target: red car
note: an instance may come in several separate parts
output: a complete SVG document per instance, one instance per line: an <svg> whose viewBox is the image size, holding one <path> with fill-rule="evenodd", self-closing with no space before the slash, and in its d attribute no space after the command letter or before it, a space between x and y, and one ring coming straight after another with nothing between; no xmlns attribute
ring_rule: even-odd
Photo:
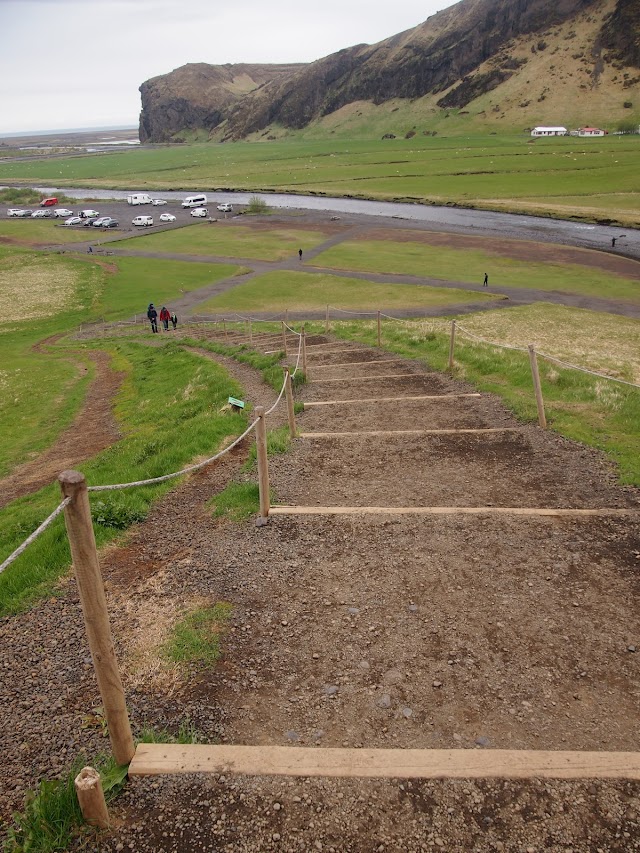
<svg viewBox="0 0 640 853"><path fill-rule="evenodd" d="M50 198L45 198L45 199L41 201L40 206L43 207L49 207L54 206L58 204L58 200L57 197L52 197Z"/></svg>

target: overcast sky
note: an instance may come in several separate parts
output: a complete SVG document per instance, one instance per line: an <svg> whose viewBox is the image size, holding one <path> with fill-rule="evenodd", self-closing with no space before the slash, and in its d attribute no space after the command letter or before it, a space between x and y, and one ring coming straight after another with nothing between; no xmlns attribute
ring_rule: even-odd
<svg viewBox="0 0 640 853"><path fill-rule="evenodd" d="M452 0L321 0L307 4L302 0L0 0L0 133L52 129L110 126L137 126L140 109L140 83L190 62L225 63L272 63L312 61L357 43L374 43L420 23L440 9L453 5Z"/></svg>

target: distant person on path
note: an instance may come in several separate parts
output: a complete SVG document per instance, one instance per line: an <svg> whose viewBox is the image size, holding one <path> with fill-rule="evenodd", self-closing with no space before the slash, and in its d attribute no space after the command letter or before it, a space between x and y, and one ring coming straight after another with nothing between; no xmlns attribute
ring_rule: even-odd
<svg viewBox="0 0 640 853"><path fill-rule="evenodd" d="M618 238L614 237L613 237L611 241L611 244L612 248L615 248L616 240Z"/></svg>
<svg viewBox="0 0 640 853"><path fill-rule="evenodd" d="M483 287L488 287L488 274L486 273L484 274Z"/></svg>
<svg viewBox="0 0 640 853"><path fill-rule="evenodd" d="M172 323L173 329L174 330L175 330L177 326L178 320L177 316L175 312L172 312L170 318Z"/></svg>
<svg viewBox="0 0 640 853"><path fill-rule="evenodd" d="M93 253L93 250L91 246L89 246L87 252L89 253Z"/></svg>
<svg viewBox="0 0 640 853"><path fill-rule="evenodd" d="M162 321L164 330L168 330L168 326L170 318L170 313L167 308L163 306L160 313L160 320Z"/></svg>
<svg viewBox="0 0 640 853"><path fill-rule="evenodd" d="M301 248L298 251L299 259L301 262L302 258L303 250Z"/></svg>
<svg viewBox="0 0 640 853"><path fill-rule="evenodd" d="M151 324L152 332L157 333L158 331L157 319L158 315L153 303L150 303L147 312L147 316Z"/></svg>

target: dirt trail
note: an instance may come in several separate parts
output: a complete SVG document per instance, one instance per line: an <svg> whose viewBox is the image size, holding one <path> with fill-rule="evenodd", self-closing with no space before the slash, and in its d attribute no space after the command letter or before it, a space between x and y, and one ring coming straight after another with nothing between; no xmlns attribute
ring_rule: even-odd
<svg viewBox="0 0 640 853"><path fill-rule="evenodd" d="M70 425L47 450L33 459L17 467L11 474L0 481L0 508L17 498L31 493L54 481L62 470L72 468L114 443L121 436L113 412L113 402L125 376L111 369L109 354L96 350L82 354L94 362L96 374L89 388L82 407ZM79 363L78 368L81 373L86 373L86 367ZM46 342L41 342L41 351Z"/></svg>
<svg viewBox="0 0 640 853"><path fill-rule="evenodd" d="M637 655L628 650L638 644L638 517L582 519L503 516L275 516L266 527L213 520L203 505L229 475L246 477L231 460L224 468L194 477L160 503L122 547L108 550L103 563L133 723L151 722L175 729L187 716L205 739L230 743L326 746L636 750L640 687ZM99 850L181 851L413 851L627 851L640 849L640 785L626 782L438 781L247 778L226 774L214 777L159 777L133 781L114 808L115 828ZM515 421L497 400L485 396L311 407L297 418L301 432L422 428L515 428L492 436L297 438L286 455L270 457L271 482L279 503L358 505L512 505L640 508L637 490L618 488L609 465L598 453ZM139 641L152 643L165 613L195 599L231 601L234 613L219 666L167 684L153 671L139 674ZM304 385L298 396L307 401L471 392L470 387L407 361L397 372L412 373L408 380L362 380L372 366L353 364L354 381ZM12 677L19 635L55 633L55 610L49 602L7 624L1 644L13 705L44 691L49 669L36 658L29 661L31 685ZM309 349L310 377L344 374L335 359L378 360L378 351L335 343L349 352L331 355ZM10 770L38 745L20 750L21 735L2 745ZM246 368L239 368L252 403L272 398ZM81 669L83 642L71 647L69 666ZM80 725L82 701L60 728ZM82 690L96 692L87 674ZM43 717L43 741L52 736Z"/></svg>
<svg viewBox="0 0 640 853"><path fill-rule="evenodd" d="M626 647L637 641L637 527L628 519L482 517L382 517L276 517L260 532L251 524L222 526L215 538L195 530L188 586L229 596L236 613L224 663L184 687L181 700L198 727L229 743L336 746L500 748L637 749L638 663ZM223 777L140 780L130 787L121 815L126 823L105 850L126 842L141 850L336 850L525 850L529 846L576 851L637 849L640 789L625 783L431 783L315 781ZM311 408L298 418L304 432L344 427L345 416L351 429L449 428L458 424L518 428L495 437L298 439L288 455L271 459L272 484L280 503L358 505L430 504L640 507L636 491L620 489L600 455L540 430L516 424L498 401L485 397ZM416 374L411 380L313 384L301 390L303 400L337 399L423 392L445 394L472 390L446 377L425 373L417 364L404 364L401 371ZM308 355L311 377L336 358L378 359L377 352L353 346L353 353ZM151 808L168 817L162 827L150 827L143 817ZM370 366L354 365L353 373L367 374ZM611 841L617 831L627 846Z"/></svg>

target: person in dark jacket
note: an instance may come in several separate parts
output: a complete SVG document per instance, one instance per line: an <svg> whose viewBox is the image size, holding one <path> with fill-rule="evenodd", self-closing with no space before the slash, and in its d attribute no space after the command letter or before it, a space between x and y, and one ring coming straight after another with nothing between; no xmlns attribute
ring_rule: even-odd
<svg viewBox="0 0 640 853"><path fill-rule="evenodd" d="M178 320L175 310L173 313L172 311L170 318L172 323L173 329L174 330L176 329Z"/></svg>
<svg viewBox="0 0 640 853"><path fill-rule="evenodd" d="M147 316L151 324L152 332L157 333L158 331L157 319L158 317L157 311L152 303L150 303L147 312Z"/></svg>
<svg viewBox="0 0 640 853"><path fill-rule="evenodd" d="M168 330L168 325L170 318L170 313L167 308L163 306L160 313L160 320L162 321L164 330Z"/></svg>

